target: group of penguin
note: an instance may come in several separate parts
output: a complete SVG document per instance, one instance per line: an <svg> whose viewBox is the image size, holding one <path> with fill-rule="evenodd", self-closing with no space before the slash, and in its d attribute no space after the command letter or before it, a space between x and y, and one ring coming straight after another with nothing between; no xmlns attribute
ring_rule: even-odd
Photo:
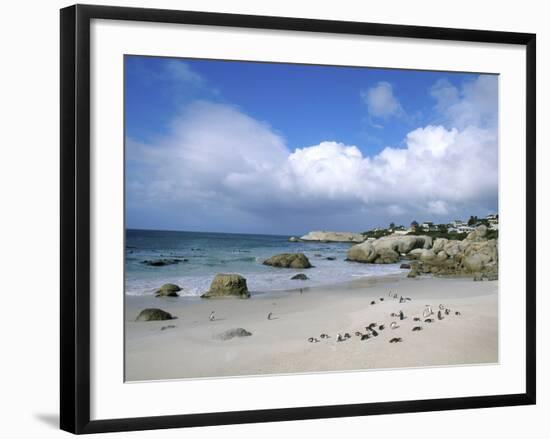
<svg viewBox="0 0 550 439"><path fill-rule="evenodd" d="M436 315L430 305L426 305L422 315L425 323L433 323L435 314L438 320L443 320L447 316L451 314L451 310L440 303L439 308ZM385 324L378 324L374 322L365 327L365 332L356 331L355 336L359 337L362 342L379 335L379 331L385 330ZM336 342L342 342L352 338L347 331L343 334L337 333L336 338ZM392 312L389 316L397 318L402 321L407 317L401 309L398 313ZM404 340L400 337L394 337L389 340L389 343L399 343ZM412 298L400 296L399 303L404 303L411 300ZM390 329L397 329L400 325L394 320L390 325ZM316 337L309 337L308 342L313 343L317 343L321 341ZM423 330L422 326L417 325L410 329L414 332ZM321 333L319 339L327 339L331 338L327 333ZM398 299L398 295L389 291L388 296L394 299ZM413 322L420 322L423 320L419 317L413 317ZM459 316L462 314L458 311L454 311L455 316ZM369 304L375 305L376 301L372 300ZM384 297L380 297L380 302L384 301Z"/></svg>

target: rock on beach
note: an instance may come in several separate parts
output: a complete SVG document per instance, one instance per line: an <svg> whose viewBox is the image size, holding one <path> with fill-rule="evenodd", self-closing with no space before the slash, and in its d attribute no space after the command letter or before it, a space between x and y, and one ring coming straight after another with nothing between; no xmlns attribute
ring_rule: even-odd
<svg viewBox="0 0 550 439"><path fill-rule="evenodd" d="M271 257L263 262L264 266L265 265L276 267L286 268L305 269L313 267L310 262L306 256L302 253L283 253Z"/></svg>
<svg viewBox="0 0 550 439"><path fill-rule="evenodd" d="M163 310L156 308L146 308L140 312L135 321L153 321L170 320L175 318L169 313Z"/></svg>
<svg viewBox="0 0 550 439"><path fill-rule="evenodd" d="M182 290L182 288L175 284L169 283L162 285L159 289L155 291L155 297L178 297L178 292Z"/></svg>
<svg viewBox="0 0 550 439"><path fill-rule="evenodd" d="M242 276L238 274L228 274L218 273L214 278L208 291L201 296L202 298L225 297L249 298L250 294L248 290L246 279Z"/></svg>

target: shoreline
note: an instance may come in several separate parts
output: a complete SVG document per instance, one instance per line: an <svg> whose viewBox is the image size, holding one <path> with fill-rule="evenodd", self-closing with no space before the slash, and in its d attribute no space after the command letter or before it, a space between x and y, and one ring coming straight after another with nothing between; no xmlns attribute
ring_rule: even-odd
<svg viewBox="0 0 550 439"><path fill-rule="evenodd" d="M221 298L204 300L197 297L156 298L151 296L125 296L125 381L138 381L345 371L356 370L498 363L498 281L474 282L470 279L427 277L409 279L401 275L390 274L382 276L370 276L328 286L305 287L281 291L255 292L250 299ZM436 311L439 303L462 314L445 316L443 320L426 323L413 321L429 302ZM134 322L139 311L147 307L160 308L177 316L175 320L145 322ZM385 326L378 336L365 341L354 335L356 331L365 331L365 326L374 321ZM220 333L233 328L244 328L253 335L223 341L218 338ZM397 320L389 315L402 309L406 316L397 329L389 329L390 322ZM402 304L388 296L389 290L412 299ZM316 343L307 342L309 337L318 337L322 333L330 334L330 338ZM349 332L352 338L336 343L336 334ZM393 337L402 338L402 342L393 344L387 342ZM216 319L211 322L208 317L211 311L215 311ZM424 327L418 332L410 331L415 325ZM266 318L269 311L274 315L272 321Z"/></svg>

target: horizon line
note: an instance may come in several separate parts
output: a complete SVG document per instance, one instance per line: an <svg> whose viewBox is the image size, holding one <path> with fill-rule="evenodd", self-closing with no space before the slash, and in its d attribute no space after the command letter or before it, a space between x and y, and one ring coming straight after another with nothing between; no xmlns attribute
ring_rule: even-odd
<svg viewBox="0 0 550 439"><path fill-rule="evenodd" d="M298 236L298 234L295 235L291 234L262 233L255 233L233 232L206 231L202 230L182 230L164 229L144 228L126 227L125 225L125 231L131 230L138 231L143 231L166 232L173 232L196 233L205 233L222 234L245 235L255 235L278 236L282 236L287 237ZM299 234L300 236L303 234Z"/></svg>

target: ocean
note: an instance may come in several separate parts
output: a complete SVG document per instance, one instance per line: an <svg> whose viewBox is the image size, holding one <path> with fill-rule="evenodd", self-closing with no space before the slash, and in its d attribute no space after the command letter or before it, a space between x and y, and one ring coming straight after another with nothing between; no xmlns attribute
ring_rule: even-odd
<svg viewBox="0 0 550 439"><path fill-rule="evenodd" d="M384 275L403 272L397 264L380 265L355 263L345 261L348 243L288 242L289 236L198 232L141 230L127 229L126 234L125 277L125 293L129 295L150 295L163 284L168 282L178 284L183 289L179 294L183 296L198 296L207 291L214 276L218 273L237 273L245 276L251 294L257 293L334 284L351 280L360 277ZM276 254L302 252L307 256L314 267L309 269L301 270L278 268L262 265L262 261ZM147 265L142 262L157 259L180 259L181 263L157 267ZM311 279L303 281L290 279L294 274L304 272ZM328 256L336 260L327 260Z"/></svg>

